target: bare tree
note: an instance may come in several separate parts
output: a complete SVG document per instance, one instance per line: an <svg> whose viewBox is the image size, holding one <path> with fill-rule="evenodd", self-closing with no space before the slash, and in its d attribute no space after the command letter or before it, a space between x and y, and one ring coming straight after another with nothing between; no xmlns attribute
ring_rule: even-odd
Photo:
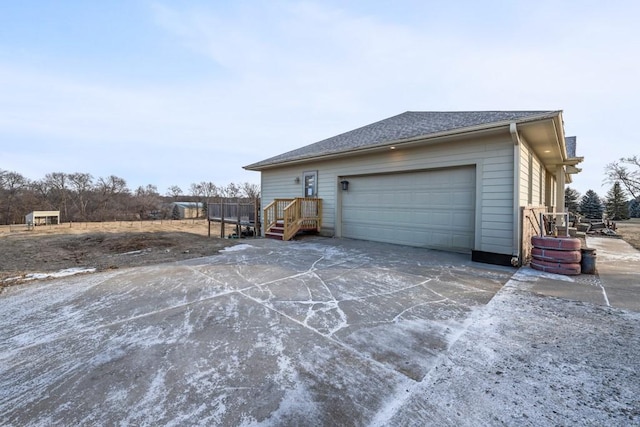
<svg viewBox="0 0 640 427"><path fill-rule="evenodd" d="M189 188L189 195L197 200L200 200L203 196L203 190L200 184L192 183Z"/></svg>
<svg viewBox="0 0 640 427"><path fill-rule="evenodd" d="M130 218L147 218L152 212L160 210L162 200L156 186L151 184L138 187L132 195L124 179L113 175L96 179L90 174L78 172L69 174L61 172L47 173L43 179L30 181L18 173L0 169L0 223L9 223L23 220L23 215L31 210L60 210L62 221L79 220L114 220ZM206 215L209 203L216 197L236 198L241 197L253 198L260 197L260 185L246 182L240 184L232 183L220 187L208 181L190 184L189 193L197 202L202 203L202 213ZM178 201L184 194L180 187L174 185L168 188L166 195Z"/></svg>
<svg viewBox="0 0 640 427"><path fill-rule="evenodd" d="M260 186L257 184L247 182L243 182L240 187L242 192L244 196L248 198L255 199L260 197Z"/></svg>
<svg viewBox="0 0 640 427"><path fill-rule="evenodd" d="M177 185L173 185L168 188L166 194L169 198L170 197L174 198L176 201L178 197L183 194L183 193L182 189L178 186Z"/></svg>
<svg viewBox="0 0 640 427"><path fill-rule="evenodd" d="M111 194L117 194L128 193L128 190L125 179L112 175L111 174L108 178L102 178L102 177L98 179L98 186L103 192Z"/></svg>
<svg viewBox="0 0 640 427"><path fill-rule="evenodd" d="M202 190L203 197L204 197L206 202L208 203L211 198L216 197L218 196L219 190L217 186L212 182L202 182L201 181L200 186Z"/></svg>
<svg viewBox="0 0 640 427"><path fill-rule="evenodd" d="M190 192L198 201L202 203L202 214L206 217L208 213L208 207L211 198L218 196L218 187L212 182L207 182L203 181L199 183L192 183L190 187Z"/></svg>
<svg viewBox="0 0 640 427"><path fill-rule="evenodd" d="M48 190L49 199L56 208L61 211L61 221L69 221L68 208L69 190L68 175L63 172L53 172L45 175L44 182Z"/></svg>
<svg viewBox="0 0 640 427"><path fill-rule="evenodd" d="M30 182L30 189L33 194L34 198L38 201L38 209L51 210L55 209L53 205L49 199L48 188L44 180L38 180Z"/></svg>
<svg viewBox="0 0 640 427"><path fill-rule="evenodd" d="M141 220L147 218L155 211L159 211L160 207L160 196L155 185L148 184L146 187L139 186L135 192L135 202L136 210L138 213Z"/></svg>
<svg viewBox="0 0 640 427"><path fill-rule="evenodd" d="M0 196L2 201L4 218L4 224L10 224L21 219L22 213L16 211L15 206L19 201L22 192L24 191L28 184L28 180L23 176L16 172L0 171Z"/></svg>
<svg viewBox="0 0 640 427"><path fill-rule="evenodd" d="M88 219L87 208L93 188L93 176L88 173L73 173L68 175L70 183L72 200L73 205L79 213L81 218L86 221Z"/></svg>
<svg viewBox="0 0 640 427"><path fill-rule="evenodd" d="M636 155L628 158L622 158L615 162L609 164L605 167L606 175L605 181L614 184L618 181L635 200L640 196L640 157Z"/></svg>
<svg viewBox="0 0 640 427"><path fill-rule="evenodd" d="M230 183L226 186L219 189L222 196L225 197L231 198L238 197L241 195L241 191L240 187L236 184L232 182L233 183Z"/></svg>
<svg viewBox="0 0 640 427"><path fill-rule="evenodd" d="M97 195L99 199L100 207L99 211L97 212L100 220L104 220L109 216L117 217L121 210L125 201L122 199L130 194L125 180L111 174L108 178L99 178L96 185Z"/></svg>
<svg viewBox="0 0 640 427"><path fill-rule="evenodd" d="M203 197L206 199L217 196L218 194L218 187L212 182L207 182L203 181L199 183L192 183L190 186L190 192L193 196L198 197Z"/></svg>

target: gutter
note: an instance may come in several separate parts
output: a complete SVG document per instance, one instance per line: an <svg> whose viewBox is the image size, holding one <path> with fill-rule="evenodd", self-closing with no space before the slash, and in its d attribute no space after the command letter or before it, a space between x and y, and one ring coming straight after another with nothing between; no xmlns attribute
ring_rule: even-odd
<svg viewBox="0 0 640 427"><path fill-rule="evenodd" d="M265 163L265 161L257 162L243 167L245 170L258 171L279 167L284 167L312 161L320 161L332 159L347 155L356 155L370 152L386 148L395 145L410 145L413 143L423 143L428 140L430 140L435 143L467 134L490 132L501 129L510 127L510 125L517 123L528 123L558 117L562 110L556 110L537 115L525 117L515 121L516 122L508 121L497 122L456 129L427 135L423 135L404 139L382 142L377 145L324 154L305 156L288 160Z"/></svg>
<svg viewBox="0 0 640 427"><path fill-rule="evenodd" d="M490 124L489 126L483 125L426 135L391 141L386 141L376 145L325 154L316 155L261 165L257 163L242 167L246 170L257 171L274 168L278 168L313 161L319 161L328 160L345 156L358 155L387 149L392 146L397 146L401 145L405 147L426 142L437 143L445 142L451 139L455 139L468 134L482 134L495 132L506 128L510 123L504 122Z"/></svg>

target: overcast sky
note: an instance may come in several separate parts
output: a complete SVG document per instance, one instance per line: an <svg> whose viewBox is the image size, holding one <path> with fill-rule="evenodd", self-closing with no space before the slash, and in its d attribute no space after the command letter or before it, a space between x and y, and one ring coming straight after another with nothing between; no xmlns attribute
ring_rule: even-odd
<svg viewBox="0 0 640 427"><path fill-rule="evenodd" d="M125 179L130 189L153 183L163 195L171 184L180 186L186 193L191 183L209 180L221 186L231 182L259 182L259 173L242 170L243 166L406 111L509 110L564 110L566 136L578 136L577 155L586 157L572 186L582 194L590 188L603 196L611 186L603 183L605 165L619 158L640 153L635 129L640 111L640 1L440 1L414 0L376 1L145 1L1 1L0 11L0 169L15 171L34 181L51 172L89 172L96 178L115 175Z"/></svg>

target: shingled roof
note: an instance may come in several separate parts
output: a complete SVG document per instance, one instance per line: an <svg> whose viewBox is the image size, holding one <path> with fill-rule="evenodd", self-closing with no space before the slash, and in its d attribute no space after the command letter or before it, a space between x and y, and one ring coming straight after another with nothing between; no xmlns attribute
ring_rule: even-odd
<svg viewBox="0 0 640 427"><path fill-rule="evenodd" d="M389 144L418 137L426 137L457 132L468 128L487 127L540 119L557 115L560 111L486 111L464 112L424 112L408 111L403 113L330 138L299 148L244 167L249 170L259 170L265 167L323 156L337 154Z"/></svg>
<svg viewBox="0 0 640 427"><path fill-rule="evenodd" d="M570 158L575 158L576 156L576 139L578 139L574 136L570 136L565 138L566 149L567 151L567 156Z"/></svg>

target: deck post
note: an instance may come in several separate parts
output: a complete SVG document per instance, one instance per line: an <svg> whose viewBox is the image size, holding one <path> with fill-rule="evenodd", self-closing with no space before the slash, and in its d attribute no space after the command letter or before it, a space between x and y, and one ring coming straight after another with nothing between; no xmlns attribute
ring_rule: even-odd
<svg viewBox="0 0 640 427"><path fill-rule="evenodd" d="M223 238L224 238L225 230L224 209L224 205L225 204L221 203L221 233L220 237Z"/></svg>

